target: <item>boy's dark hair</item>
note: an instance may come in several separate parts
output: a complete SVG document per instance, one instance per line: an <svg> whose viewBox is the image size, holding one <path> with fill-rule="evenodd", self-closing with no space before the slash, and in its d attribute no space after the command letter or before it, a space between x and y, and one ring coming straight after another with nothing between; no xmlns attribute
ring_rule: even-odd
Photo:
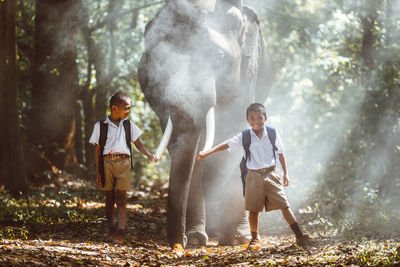
<svg viewBox="0 0 400 267"><path fill-rule="evenodd" d="M118 106L122 104L130 101L130 98L126 95L120 92L117 92L113 94L110 99L110 108L111 110L113 105Z"/></svg>
<svg viewBox="0 0 400 267"><path fill-rule="evenodd" d="M252 103L247 109L246 116L250 115L249 114L249 112L255 112L262 111L266 117L266 111L264 105L263 105L259 103Z"/></svg>

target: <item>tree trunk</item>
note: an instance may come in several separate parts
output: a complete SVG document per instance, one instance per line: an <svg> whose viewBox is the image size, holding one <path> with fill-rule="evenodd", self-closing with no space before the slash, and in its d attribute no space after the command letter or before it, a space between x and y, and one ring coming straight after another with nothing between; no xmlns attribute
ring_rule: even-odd
<svg viewBox="0 0 400 267"><path fill-rule="evenodd" d="M107 98L112 79L115 75L115 65L116 59L115 44L113 34L115 26L114 19L111 19L121 7L122 2L114 1L110 1L108 8L108 15L103 24L103 22L93 27L89 27L89 16L87 8L84 2L78 0L80 7L80 28L85 38L88 54L88 84L82 88L81 97L83 103L85 127L85 153L86 164L89 171L94 168L90 168L94 165L94 156L93 147L88 142L89 139L92 132L94 123L105 118L108 104ZM96 42L92 35L93 31L102 27L107 25L110 36L110 53L107 53L102 50L102 45ZM96 74L96 85L93 90L89 90L92 65ZM108 64L105 55L110 54Z"/></svg>
<svg viewBox="0 0 400 267"><path fill-rule="evenodd" d="M78 166L75 149L75 131L76 127L75 108L77 99L76 95L78 84L77 66L75 62L76 58L77 32L76 18L78 1L72 0L62 0L58 1L46 0L36 0L36 8L34 46L34 73L32 93L32 106L30 115L29 132L30 139L43 149L46 155L58 168L76 171Z"/></svg>
<svg viewBox="0 0 400 267"><path fill-rule="evenodd" d="M332 158L326 172L324 184L320 183L318 199L329 198L326 193L331 193L335 198L332 202L342 204L348 202L349 198L353 196L361 197L358 188L359 183L366 184L371 188L377 188L378 201L396 203L393 199L394 193L400 180L398 176L399 168L398 160L399 156L396 146L400 140L398 121L398 114L400 99L397 80L399 79L399 74L395 67L398 48L392 44L395 28L393 19L392 6L396 2L386 1L386 17L381 1L364 1L364 9L359 12L362 31L362 44L360 56L363 62L363 68L361 80L365 92L365 96L361 104L361 108L358 113L349 135L343 145ZM386 33L386 43L382 43L380 33ZM381 21L386 21L386 25L380 25ZM382 26L386 27L383 31L378 30ZM388 201L390 196L392 200Z"/></svg>
<svg viewBox="0 0 400 267"><path fill-rule="evenodd" d="M96 74L97 82L96 91L95 112L96 120L100 120L105 118L108 104L107 98L108 94L111 90L111 83L112 79L116 76L116 44L115 40L114 33L116 26L116 20L111 18L116 16L122 8L122 1L110 1L108 7L108 15L106 20L107 22L106 24L109 36L110 45L108 62L106 62L100 54L101 52L100 47L97 45L92 46L93 50L94 57L92 57Z"/></svg>
<svg viewBox="0 0 400 267"><path fill-rule="evenodd" d="M83 119L81 114L82 110L81 104L77 102L75 106L76 110L75 111L75 119L76 123L75 138L75 148L77 160L79 164L84 164L84 158L83 151L84 151L83 147L84 143L82 130L82 121Z"/></svg>
<svg viewBox="0 0 400 267"><path fill-rule="evenodd" d="M21 192L26 195L29 189L24 158L22 151L22 146L17 105L17 93L18 89L17 78L16 53L16 39L15 18L16 12L15 1L11 0L0 1L0 89L0 108L1 112L0 121L2 128L0 132L0 175L5 186L11 193L15 195Z"/></svg>
<svg viewBox="0 0 400 267"><path fill-rule="evenodd" d="M83 104L85 123L84 127L85 137L85 153L86 165L88 169L88 171L93 171L94 173L94 150L92 145L88 142L93 129L94 123L95 122L94 117L93 100L93 96L92 92L87 89L84 89L83 96L82 98Z"/></svg>
<svg viewBox="0 0 400 267"><path fill-rule="evenodd" d="M369 143L371 129L377 129L378 125L375 122L377 118L373 116L378 114L371 113L371 101L375 92L369 92L369 88L376 88L375 79L377 77L371 74L376 65L376 49L373 45L376 40L376 35L374 30L374 26L376 21L377 11L373 7L373 0L365 2L364 10L359 10L358 13L360 19L362 32L362 39L360 55L363 62L363 68L361 80L361 84L365 91L365 97L355 120L357 122L352 125L348 138L331 158L325 171L321 176L325 178L316 191L317 198L322 199L328 199L335 203L337 209L343 207L345 202L356 193L355 179L364 179L361 172L368 167L368 147L359 145L362 141ZM336 196L336 200L331 200L329 194ZM346 176L347 179L339 180ZM344 175L342 170L346 170Z"/></svg>

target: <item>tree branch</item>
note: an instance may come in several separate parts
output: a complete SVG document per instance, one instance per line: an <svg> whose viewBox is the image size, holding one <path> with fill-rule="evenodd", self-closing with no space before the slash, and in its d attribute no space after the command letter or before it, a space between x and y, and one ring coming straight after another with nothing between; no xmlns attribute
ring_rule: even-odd
<svg viewBox="0 0 400 267"><path fill-rule="evenodd" d="M160 1L156 2L140 6L141 7L136 7L121 13L117 13L117 12L112 15L107 16L107 18L97 24L89 29L91 32L103 27L107 24L108 20L114 20L114 19L123 17L133 12L138 11L145 8L156 5L164 3L164 1Z"/></svg>

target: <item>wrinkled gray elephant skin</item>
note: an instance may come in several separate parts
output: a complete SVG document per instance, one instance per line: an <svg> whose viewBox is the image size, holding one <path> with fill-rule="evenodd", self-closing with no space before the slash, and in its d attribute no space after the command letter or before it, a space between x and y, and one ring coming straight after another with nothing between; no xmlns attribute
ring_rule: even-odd
<svg viewBox="0 0 400 267"><path fill-rule="evenodd" d="M146 26L145 37L145 50L139 65L139 81L146 99L159 118L164 132L169 118L171 118L173 129L168 146L171 162L167 210L167 224L168 240L171 246L178 243L185 246L187 241L192 245L205 245L208 238L207 232L217 237L221 243L230 244L244 241L249 232L245 217L244 204L238 166L240 155L223 152L212 156L203 161L196 161L195 156L202 149L205 142L207 113L213 106L215 111L215 144L246 128L245 119L246 106L255 101L264 102L269 92L273 78L272 64L264 49L264 42L260 32L256 13L251 9L242 5L241 1L207 0L170 0Z"/></svg>

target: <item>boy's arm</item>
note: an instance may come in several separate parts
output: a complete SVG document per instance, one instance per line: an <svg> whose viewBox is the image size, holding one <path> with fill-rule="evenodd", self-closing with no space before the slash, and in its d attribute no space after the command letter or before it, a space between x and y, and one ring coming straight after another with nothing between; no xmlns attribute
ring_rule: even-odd
<svg viewBox="0 0 400 267"><path fill-rule="evenodd" d="M216 146L210 149L211 150L203 151L199 152L196 157L197 160L201 160L209 156L214 153L223 151L229 148L228 144L226 142L222 142Z"/></svg>
<svg viewBox="0 0 400 267"><path fill-rule="evenodd" d="M283 177L283 184L284 186L288 186L289 184L289 179L287 171L286 161L284 153L280 153L278 154L279 156L279 160L284 174Z"/></svg>
<svg viewBox="0 0 400 267"><path fill-rule="evenodd" d="M99 169L100 156L101 150L99 145L97 143L95 146L95 162L96 180L96 185L100 187L101 185L102 187L101 181L101 177Z"/></svg>
<svg viewBox="0 0 400 267"><path fill-rule="evenodd" d="M151 154L148 150L140 140L139 137L134 143L137 149L143 154L148 157L148 159L154 162L157 162L159 160L155 154Z"/></svg>

